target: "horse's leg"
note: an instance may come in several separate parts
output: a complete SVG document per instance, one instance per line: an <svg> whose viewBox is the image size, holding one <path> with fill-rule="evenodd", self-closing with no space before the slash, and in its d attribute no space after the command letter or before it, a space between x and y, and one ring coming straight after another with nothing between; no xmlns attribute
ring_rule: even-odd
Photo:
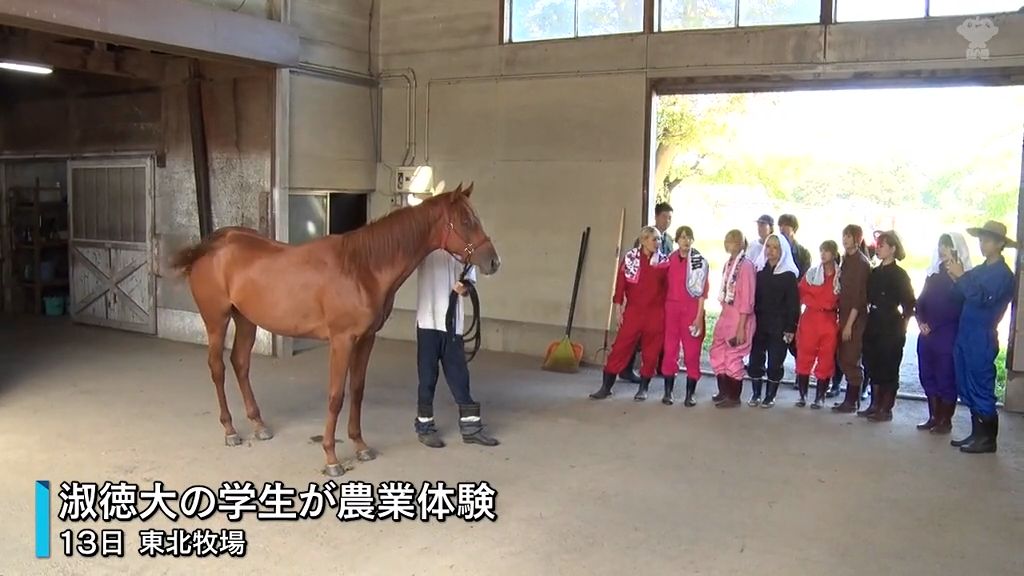
<svg viewBox="0 0 1024 576"><path fill-rule="evenodd" d="M369 461L375 458L374 452L367 446L362 437L361 430L361 406L368 363L375 340L375 334L367 334L360 339L356 345L352 355L352 361L349 385L351 396L349 414L348 434L355 447L357 459L361 461Z"/></svg>
<svg viewBox="0 0 1024 576"><path fill-rule="evenodd" d="M255 342L257 330L256 325L236 310L233 314L235 326L235 337L231 355L231 360L239 387L246 409L247 416L254 426L256 440L268 440L273 437L273 433L264 423L261 418L261 414L253 393L249 376L251 361L251 352Z"/></svg>
<svg viewBox="0 0 1024 576"><path fill-rule="evenodd" d="M220 420L225 430L225 444L229 446L236 446L242 443L233 425L231 415L228 407L225 390L225 374L226 368L223 356L224 346L229 318L228 310L210 310L211 306L200 306L200 312L206 326L208 338L208 363L220 407Z"/></svg>
<svg viewBox="0 0 1024 576"><path fill-rule="evenodd" d="M338 418L343 405L345 390L345 383L354 345L354 338L348 334L337 334L330 337L330 376L328 406L328 415L322 444L326 457L326 464L325 473L329 476L334 477L341 476L344 471L338 460L335 448L335 436Z"/></svg>

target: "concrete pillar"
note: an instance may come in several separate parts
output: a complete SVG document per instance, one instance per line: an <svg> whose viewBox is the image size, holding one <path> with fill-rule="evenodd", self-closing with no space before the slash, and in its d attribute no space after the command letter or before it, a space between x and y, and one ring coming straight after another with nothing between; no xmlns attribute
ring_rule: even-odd
<svg viewBox="0 0 1024 576"><path fill-rule="evenodd" d="M1012 412L1024 413L1024 373L1018 372L1007 372L1007 378L1006 391L1004 403L1004 410Z"/></svg>

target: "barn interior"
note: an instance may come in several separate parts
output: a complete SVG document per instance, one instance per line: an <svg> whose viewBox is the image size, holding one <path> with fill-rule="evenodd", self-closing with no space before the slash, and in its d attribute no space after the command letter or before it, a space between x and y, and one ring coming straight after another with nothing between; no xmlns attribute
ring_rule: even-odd
<svg viewBox="0 0 1024 576"><path fill-rule="evenodd" d="M635 384L619 382L613 399L597 404L586 397L600 385L601 348L617 335L609 316L612 260L654 216L658 95L859 88L1023 85L1024 7L1011 2L809 0L698 2L683 0L99 0L79 5L56 0L8 0L0 8L0 82L0 495L0 574L181 571L182 560L139 554L141 530L243 528L249 545L244 558L205 558L202 573L610 574L625 571L736 574L862 573L866 567L899 574L1016 573L1024 569L1014 547L1024 535L1024 341L1017 296L1008 312L999 452L969 457L913 425L928 413L924 402L902 397L890 423L795 407L789 389L772 409L715 410L712 374L698 384L697 407L662 406L658 379L646 404L632 401ZM469 368L486 427L503 443L493 449L460 442L457 409L441 382L434 405L447 447L435 451L416 442L416 277L403 284L371 357L362 421L375 461L358 461L340 423L337 449L347 462L340 482L487 482L497 491L496 520L341 521L337 508L316 519L274 523L248 513L242 521L155 518L89 526L59 518L61 482L126 482L175 490L240 481L304 488L324 481L322 453L330 349L323 342L258 331L251 371L254 391L274 439L254 438L229 364L228 399L243 444L225 447L208 362L207 333L187 283L168 266L169 255L223 226L243 226L292 245L355 230L421 198L405 179L419 174L431 185L474 184L473 205L503 259L500 273L480 279L482 349ZM565 334L581 233L591 228L571 333L586 351L578 374L556 374L539 369L545 348ZM125 531L123 557L84 554L65 540L87 528ZM39 536L38 480L53 487L48 534ZM970 415L961 407L954 420L955 438L970 430ZM1020 202L1009 235L1024 240ZM692 223L684 205L675 207L674 224ZM1016 251L1007 264L1020 276Z"/></svg>

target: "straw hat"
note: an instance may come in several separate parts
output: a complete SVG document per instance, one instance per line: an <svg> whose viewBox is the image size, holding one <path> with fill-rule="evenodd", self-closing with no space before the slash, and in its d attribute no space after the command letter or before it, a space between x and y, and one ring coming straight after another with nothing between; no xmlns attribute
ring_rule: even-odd
<svg viewBox="0 0 1024 576"><path fill-rule="evenodd" d="M1007 235L1007 227L1003 224L999 222L990 220L985 223L982 227L969 228L967 231L971 236L978 237L983 234L993 236L1004 241L1007 248L1017 248L1017 242L1011 239Z"/></svg>

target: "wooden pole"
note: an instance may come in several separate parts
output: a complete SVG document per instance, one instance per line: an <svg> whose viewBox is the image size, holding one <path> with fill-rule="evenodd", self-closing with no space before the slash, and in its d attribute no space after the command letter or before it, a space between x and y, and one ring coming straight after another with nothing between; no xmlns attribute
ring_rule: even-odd
<svg viewBox="0 0 1024 576"><path fill-rule="evenodd" d="M197 207L201 239L207 238L213 230L212 209L209 174L208 155L204 119L201 81L198 60L193 60L190 65L190 78L188 84L188 101L190 128L196 189Z"/></svg>

